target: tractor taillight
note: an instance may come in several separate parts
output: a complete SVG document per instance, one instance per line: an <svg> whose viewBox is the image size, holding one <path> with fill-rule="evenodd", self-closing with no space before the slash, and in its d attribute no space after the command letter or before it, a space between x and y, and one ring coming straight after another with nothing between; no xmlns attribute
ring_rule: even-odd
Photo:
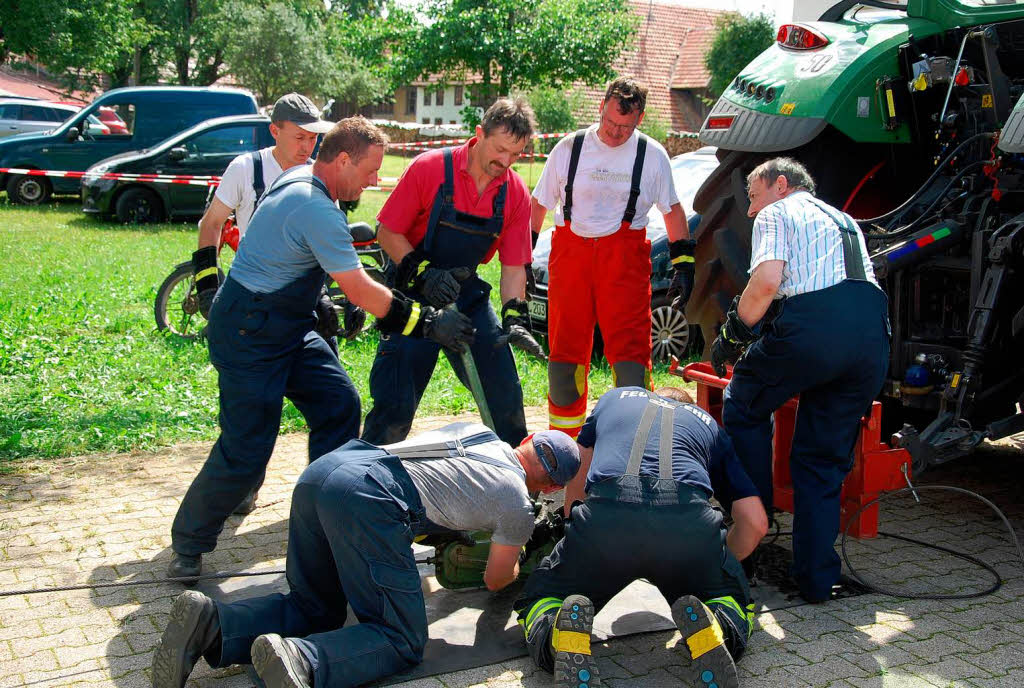
<svg viewBox="0 0 1024 688"><path fill-rule="evenodd" d="M779 29L776 40L782 47L797 50L813 50L823 48L829 44L828 39L808 27L792 24L784 24Z"/></svg>
<svg viewBox="0 0 1024 688"><path fill-rule="evenodd" d="M729 115L725 116L713 116L709 117L704 128L711 130L724 130L730 128L735 118L735 115Z"/></svg>

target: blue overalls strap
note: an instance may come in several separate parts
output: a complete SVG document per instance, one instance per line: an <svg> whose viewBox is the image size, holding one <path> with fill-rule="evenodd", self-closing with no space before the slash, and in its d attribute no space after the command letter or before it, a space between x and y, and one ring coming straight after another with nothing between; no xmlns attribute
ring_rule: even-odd
<svg viewBox="0 0 1024 688"><path fill-rule="evenodd" d="M258 207L263 195L265 191L265 183L263 171L263 164L260 151L249 153L253 163L253 173L252 186L255 195L254 210Z"/></svg>
<svg viewBox="0 0 1024 688"><path fill-rule="evenodd" d="M635 215L637 202L641 189L640 185L645 157L648 136L638 132L638 137L637 148L631 178L631 184L630 193L622 221L622 227L628 227L631 225Z"/></svg>
<svg viewBox="0 0 1024 688"><path fill-rule="evenodd" d="M460 457L479 461L497 467L509 470L524 478L526 472L511 464L480 453L469 451L465 448L487 443L500 441L495 433L488 431L478 433L465 438L399 448L388 448L389 452L404 461L427 461Z"/></svg>
<svg viewBox="0 0 1024 688"><path fill-rule="evenodd" d="M638 477L641 462L656 415L661 411L661 416L658 459L660 479L672 479L672 459L674 416L677 405L651 397L642 414L630 451L630 455L624 476Z"/></svg>
<svg viewBox="0 0 1024 688"><path fill-rule="evenodd" d="M867 279L859 238L861 233L860 227L842 212L837 216L832 208L808 193L811 202L832 219L839 229L843 247L845 270L848 279L862 281L866 281Z"/></svg>
<svg viewBox="0 0 1024 688"><path fill-rule="evenodd" d="M446 202L454 204L454 176L453 153L452 148L448 147L443 149L443 155L445 175L443 185L444 194Z"/></svg>
<svg viewBox="0 0 1024 688"><path fill-rule="evenodd" d="M563 217L565 222L569 223L571 219L572 197L574 180L576 173L584 140L586 134L586 130L579 130L574 134L565 189L565 197L563 203Z"/></svg>

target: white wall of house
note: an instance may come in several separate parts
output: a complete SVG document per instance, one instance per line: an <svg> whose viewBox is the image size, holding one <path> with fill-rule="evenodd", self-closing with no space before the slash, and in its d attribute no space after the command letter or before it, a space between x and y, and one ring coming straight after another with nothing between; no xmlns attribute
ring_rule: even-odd
<svg viewBox="0 0 1024 688"><path fill-rule="evenodd" d="M452 123L461 124L461 116L460 112L468 103L465 93L465 87L455 86L447 86L443 92L442 104L438 105L438 97L442 92L435 87L428 87L420 85L417 88L417 104L416 121L422 124L433 124L438 123L445 124ZM456 89L461 91L462 98L460 103L456 104Z"/></svg>
<svg viewBox="0 0 1024 688"><path fill-rule="evenodd" d="M826 10L837 2L837 0L660 0L668 4L677 4L682 6L735 11L748 15L763 13L774 17L776 26L793 21L815 21Z"/></svg>

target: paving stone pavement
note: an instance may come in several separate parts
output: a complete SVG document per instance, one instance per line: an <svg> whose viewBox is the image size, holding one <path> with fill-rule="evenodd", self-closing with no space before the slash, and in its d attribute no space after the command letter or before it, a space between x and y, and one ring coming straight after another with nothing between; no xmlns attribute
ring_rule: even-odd
<svg viewBox="0 0 1024 688"><path fill-rule="evenodd" d="M995 566L1006 583L996 594L970 600L930 601L899 599L871 594L813 606L796 606L762 614L740 668L743 687L1016 687L1024 686L1024 583L1021 564L998 518L962 495L927 493L921 506L908 497L883 506L881 528L960 549ZM209 443L181 445L153 453L78 458L25 464L18 474L0 477L0 591L121 580L149 580L162 575L170 554L170 524L181 496L207 454ZM166 624L171 601L182 589L171 584L0 597L0 686L148 686L152 650ZM290 490L306 462L306 436L300 434L280 437L255 513L230 520L216 551L205 558L208 570L284 567ZM851 541L848 548L857 568L874 579L917 591L982 590L989 581L966 562L884 537L872 541ZM676 648L678 632L659 632L596 644L597 661L607 686L687 686L688 662ZM1001 446L927 474L927 482L953 484L979 491L1005 510L1016 528L1024 524L1024 504L1019 496L1024 470L1020 449ZM406 688L547 687L553 682L526 658L401 684ZM188 685L232 688L250 685L241 667L213 671L201 661ZM419 432L451 421L451 417L420 418L415 429ZM527 417L531 427L545 426L544 408L533 408Z"/></svg>

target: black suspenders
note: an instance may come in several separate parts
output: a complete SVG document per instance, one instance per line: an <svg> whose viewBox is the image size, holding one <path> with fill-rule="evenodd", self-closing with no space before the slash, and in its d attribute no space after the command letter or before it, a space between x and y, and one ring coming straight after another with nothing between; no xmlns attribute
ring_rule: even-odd
<svg viewBox="0 0 1024 688"><path fill-rule="evenodd" d="M636 154L632 171L630 186L630 193L622 220L623 225L631 225L635 215L637 202L641 189L640 185L645 157L648 137L639 131ZM571 216L573 187L584 140L587 130L580 130L574 134L565 190L565 197L563 203L563 217L566 222L571 222Z"/></svg>
<svg viewBox="0 0 1024 688"><path fill-rule="evenodd" d="M835 222L840 232L842 242L846 275L848 279L863 281L867 280L859 239L860 231L859 227L844 214L837 217L828 205L808 193L811 202Z"/></svg>
<svg viewBox="0 0 1024 688"><path fill-rule="evenodd" d="M565 198L563 204L563 215L565 222L569 222L571 219L572 197L573 185L586 132L586 129L575 132L573 141L568 171L568 175L565 190Z"/></svg>

